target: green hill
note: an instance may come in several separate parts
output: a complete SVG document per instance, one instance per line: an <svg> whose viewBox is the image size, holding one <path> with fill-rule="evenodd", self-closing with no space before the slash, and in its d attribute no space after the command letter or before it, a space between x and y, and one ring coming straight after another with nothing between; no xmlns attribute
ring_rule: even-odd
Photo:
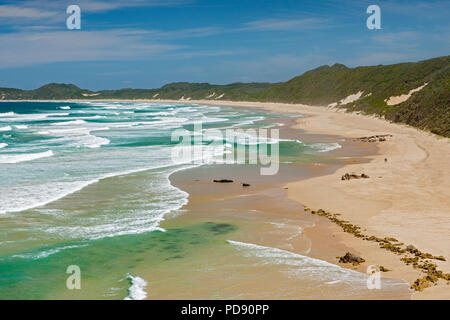
<svg viewBox="0 0 450 320"><path fill-rule="evenodd" d="M97 98L109 99L113 98L122 99L150 99L154 98L165 99L173 99L178 100L184 97L184 99L204 99L209 96L212 99L216 98L222 94L224 94L223 99L242 100L256 99L258 93L272 86L272 84L266 83L237 83L225 85L214 85L207 83L198 83L178 82L168 84L158 89L129 89L111 90L99 91L100 95Z"/></svg>
<svg viewBox="0 0 450 320"><path fill-rule="evenodd" d="M82 94L85 93L89 94L93 92L87 90L83 90L72 84L63 84L51 83L34 90L25 90L6 88L0 88L0 94L1 100L22 100L26 99L33 100L46 100L69 99L78 99L87 98Z"/></svg>
<svg viewBox="0 0 450 320"><path fill-rule="evenodd" d="M404 123L445 136L450 137L450 55L412 63L407 63L349 68L341 64L327 65L316 68L286 82L272 84L268 83L236 83L225 85L215 85L207 83L196 83L180 82L167 84L158 89L132 89L106 90L95 92L81 89L71 84L49 84L35 90L24 90L8 88L0 88L0 99L7 100L32 99L36 100L75 99L183 99L199 100L197 99L299 103L326 106L332 104L337 107L343 107L351 111L359 111L369 114L377 114L391 121ZM404 102L394 105L388 105L386 101L393 96L400 96L425 84L427 85ZM345 104L339 102L345 98L359 93L358 99Z"/></svg>
<svg viewBox="0 0 450 320"><path fill-rule="evenodd" d="M404 123L445 136L450 137L450 55L414 63L405 63L383 66L377 66L350 68L340 64L336 64L332 66L323 66L305 73L286 82L275 85L259 94L258 101L264 101L307 104L324 106L338 102L352 94L362 91L362 98L342 106L351 111L361 111L368 114L377 114L391 121ZM387 105L386 100L393 96L399 96L419 87L426 83L428 83L423 89L415 93L406 101L396 105Z"/></svg>

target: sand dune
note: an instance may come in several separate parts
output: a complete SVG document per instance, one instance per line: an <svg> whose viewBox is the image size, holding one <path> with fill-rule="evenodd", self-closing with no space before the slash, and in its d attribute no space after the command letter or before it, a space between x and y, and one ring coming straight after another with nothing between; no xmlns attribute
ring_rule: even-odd
<svg viewBox="0 0 450 320"><path fill-rule="evenodd" d="M425 84L417 88L411 90L406 94L405 94L398 96L392 96L384 101L390 106L399 104L409 99L413 93L417 92L423 89L428 83L425 83Z"/></svg>

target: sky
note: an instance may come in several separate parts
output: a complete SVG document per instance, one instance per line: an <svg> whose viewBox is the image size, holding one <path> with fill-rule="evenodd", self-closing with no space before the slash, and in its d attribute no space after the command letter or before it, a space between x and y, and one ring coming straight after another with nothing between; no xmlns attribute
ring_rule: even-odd
<svg viewBox="0 0 450 320"><path fill-rule="evenodd" d="M309 70L325 64L342 63L350 67L416 61L450 54L450 0L417 1L413 0L382 1L346 0L311 1L303 0L207 0L30 0L16 1L0 1L0 87L34 89L51 82L72 83L84 89L96 90L126 88L157 88L167 83L181 81L223 84L238 82L277 82L286 81ZM68 5L78 5L81 10L81 30L69 30L66 25ZM381 29L367 29L366 22L370 15L366 12L368 5L378 5L381 12Z"/></svg>

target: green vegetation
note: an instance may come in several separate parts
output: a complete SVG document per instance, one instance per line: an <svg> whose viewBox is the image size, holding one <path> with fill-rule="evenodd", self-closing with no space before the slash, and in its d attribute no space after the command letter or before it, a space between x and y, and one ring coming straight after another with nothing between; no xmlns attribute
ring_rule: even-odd
<svg viewBox="0 0 450 320"><path fill-rule="evenodd" d="M49 84L35 90L23 90L7 88L0 88L0 99L5 100L36 99L48 100L65 99L174 99L197 99L299 103L324 106L338 102L350 95L362 91L362 98L344 106L348 111L360 111L367 114L376 114L391 121L404 123L445 136L450 137L450 55L413 63L349 68L341 64L331 66L323 66L307 72L286 82L272 84L268 83L236 83L225 85L214 85L206 83L193 83L181 82L168 84L158 89L132 89L106 90L95 92L84 90L70 84ZM389 106L384 102L392 96L399 96L423 85L429 83L424 89L415 93L407 100L397 105Z"/></svg>

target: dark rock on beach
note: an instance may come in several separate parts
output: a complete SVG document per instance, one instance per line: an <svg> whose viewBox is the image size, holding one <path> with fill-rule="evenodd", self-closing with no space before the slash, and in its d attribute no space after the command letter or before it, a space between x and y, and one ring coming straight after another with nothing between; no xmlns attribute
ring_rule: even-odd
<svg viewBox="0 0 450 320"><path fill-rule="evenodd" d="M382 142L386 141L386 137L392 137L392 135L390 134L385 134L383 135L376 135L367 137L363 137L355 139L356 141L367 142Z"/></svg>
<svg viewBox="0 0 450 320"><path fill-rule="evenodd" d="M379 268L380 271L383 272L387 272L391 271L391 269L385 268L385 267L380 265Z"/></svg>
<svg viewBox="0 0 450 320"><path fill-rule="evenodd" d="M228 179L214 179L213 182L218 183L232 183L235 181Z"/></svg>
<svg viewBox="0 0 450 320"><path fill-rule="evenodd" d="M406 251L410 253L413 253L414 254L418 252L417 247L416 249L413 245L409 245L406 247Z"/></svg>
<svg viewBox="0 0 450 320"><path fill-rule="evenodd" d="M364 259L349 252L347 252L344 256L340 257L338 257L340 263L351 263L356 266L357 265L358 265L361 263L365 262L365 259Z"/></svg>
<svg viewBox="0 0 450 320"><path fill-rule="evenodd" d="M364 178L365 179L370 178L369 176L363 173L360 175L353 173L349 174L348 172L341 177L341 180L347 180Z"/></svg>

